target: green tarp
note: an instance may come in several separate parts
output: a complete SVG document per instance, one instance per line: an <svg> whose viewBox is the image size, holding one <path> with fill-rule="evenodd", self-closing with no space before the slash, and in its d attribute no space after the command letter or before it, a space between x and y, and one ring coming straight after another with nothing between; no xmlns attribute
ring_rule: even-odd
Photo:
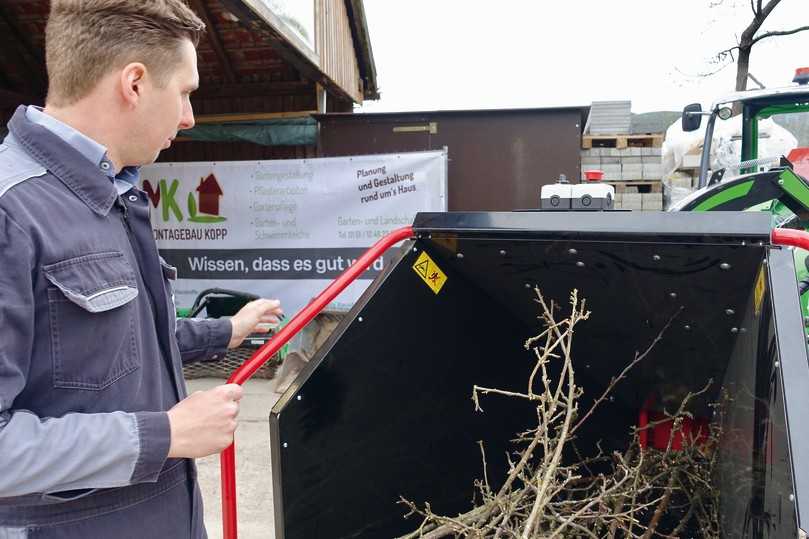
<svg viewBox="0 0 809 539"><path fill-rule="evenodd" d="M291 119L262 120L243 122L231 122L224 124L199 124L189 130L180 131L179 135L197 141L220 142L248 142L268 146L316 145L317 123L314 118L289 118Z"/></svg>

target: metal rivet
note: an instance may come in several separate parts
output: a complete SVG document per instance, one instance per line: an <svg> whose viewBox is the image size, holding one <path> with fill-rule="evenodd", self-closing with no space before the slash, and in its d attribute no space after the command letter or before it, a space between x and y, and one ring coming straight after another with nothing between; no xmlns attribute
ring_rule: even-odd
<svg viewBox="0 0 809 539"><path fill-rule="evenodd" d="M464 257L463 253L459 252L456 254L457 258L462 259Z"/></svg>
<svg viewBox="0 0 809 539"><path fill-rule="evenodd" d="M740 332L742 333L746 333L747 329L746 331L746 328L742 327L741 329L740 327Z"/></svg>
<svg viewBox="0 0 809 539"><path fill-rule="evenodd" d="M610 395L608 399L610 403L611 402L614 402L614 396L612 395Z"/></svg>
<svg viewBox="0 0 809 539"><path fill-rule="evenodd" d="M299 395L295 398L299 401L302 400L302 396L300 395Z"/></svg>
<svg viewBox="0 0 809 539"><path fill-rule="evenodd" d="M128 197L131 202L136 202L138 199L139 198L135 195L131 195Z"/></svg>
<svg viewBox="0 0 809 539"><path fill-rule="evenodd" d="M725 310L725 314L729 316L731 316L735 314L735 311L732 309L729 308Z"/></svg>
<svg viewBox="0 0 809 539"><path fill-rule="evenodd" d="M417 252L417 248L415 247L413 247L412 251L415 252Z"/></svg>
<svg viewBox="0 0 809 539"><path fill-rule="evenodd" d="M571 255L575 255L577 254L577 250L573 248L572 248L568 250L568 253Z"/></svg>
<svg viewBox="0 0 809 539"><path fill-rule="evenodd" d="M525 283L525 288L526 288L530 289L531 287L532 286L528 283Z"/></svg>
<svg viewBox="0 0 809 539"><path fill-rule="evenodd" d="M731 265L727 263L721 263L720 265L720 269L724 270L728 270L731 269Z"/></svg>
<svg viewBox="0 0 809 539"><path fill-rule="evenodd" d="M783 179L779 179L778 182L779 185L783 185L784 184L784 180Z"/></svg>
<svg viewBox="0 0 809 539"><path fill-rule="evenodd" d="M585 263L581 261L577 261L576 264L577 267L584 267L585 265Z"/></svg>
<svg viewBox="0 0 809 539"><path fill-rule="evenodd" d="M739 331L737 327L734 327L730 329L731 333L738 333L738 331Z"/></svg>
<svg viewBox="0 0 809 539"><path fill-rule="evenodd" d="M288 443L284 442L283 445L284 448L287 448L288 447Z"/></svg>
<svg viewBox="0 0 809 539"><path fill-rule="evenodd" d="M789 496L789 500L790 502L794 502L795 498L794 494L791 493Z"/></svg>
<svg viewBox="0 0 809 539"><path fill-rule="evenodd" d="M500 255L504 256L508 253L504 250L501 250L499 251Z"/></svg>
<svg viewBox="0 0 809 539"><path fill-rule="evenodd" d="M655 254L652 257L652 259L655 261L660 261L661 259L661 257L659 255Z"/></svg>
<svg viewBox="0 0 809 539"><path fill-rule="evenodd" d="M776 369L780 367L780 363L779 361L775 361L774 364L774 368L776 368Z"/></svg>
<svg viewBox="0 0 809 539"><path fill-rule="evenodd" d="M670 292L669 295L670 298L675 299L677 298L677 293L675 292Z"/></svg>
<svg viewBox="0 0 809 539"><path fill-rule="evenodd" d="M363 322L363 317L361 316L359 316L358 319L359 322Z"/></svg>
<svg viewBox="0 0 809 539"><path fill-rule="evenodd" d="M110 169L110 165L108 162L104 161L102 161L100 165L100 166L103 170L107 170Z"/></svg>
<svg viewBox="0 0 809 539"><path fill-rule="evenodd" d="M691 330L691 326L687 324L685 325L684 326L684 330L689 331Z"/></svg>

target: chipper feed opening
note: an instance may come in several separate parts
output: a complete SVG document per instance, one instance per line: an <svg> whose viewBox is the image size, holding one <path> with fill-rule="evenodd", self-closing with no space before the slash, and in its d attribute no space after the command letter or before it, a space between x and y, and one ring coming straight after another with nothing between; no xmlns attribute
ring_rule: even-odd
<svg viewBox="0 0 809 539"><path fill-rule="evenodd" d="M575 447L584 454L623 452L632 441L632 429L663 416L668 405L708 387L689 401L692 429L720 420L722 436L703 451L717 457L711 480L720 494L719 517L725 537L799 537L800 509L809 507L809 466L803 457L809 448L809 435L803 418L808 411L809 366L791 251L771 244L769 215L750 213L582 213L518 212L419 214L413 227L418 239L407 242L273 409L270 418L276 537L289 539L399 537L418 528L421 518L402 518L409 511L402 498L450 517L471 510L475 484L484 475L480 440L485 448L487 478L496 490L507 476L516 434L537 426L536 408L524 400L488 394L477 412L471 398L474 385L524 392L536 358L523 344L539 330L537 289L564 312L574 289L592 315L576 327L571 356L577 385L584 389L577 406L580 419L622 370L649 347L648 355L631 368L576 433ZM643 432L645 452L666 444L665 422ZM711 404L722 399L728 404L718 420ZM559 377L558 367L550 366L549 378ZM561 459L576 457L568 447Z"/></svg>

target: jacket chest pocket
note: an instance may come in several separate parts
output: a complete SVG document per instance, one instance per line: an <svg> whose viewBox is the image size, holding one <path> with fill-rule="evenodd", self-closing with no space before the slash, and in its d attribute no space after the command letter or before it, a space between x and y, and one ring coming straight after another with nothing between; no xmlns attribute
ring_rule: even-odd
<svg viewBox="0 0 809 539"><path fill-rule="evenodd" d="M138 294L137 280L131 266L119 251L90 254L43 266L44 276L52 286L48 287L51 350L54 387L93 390L104 390L116 381L139 368L140 364L137 347L135 325L135 299Z"/></svg>

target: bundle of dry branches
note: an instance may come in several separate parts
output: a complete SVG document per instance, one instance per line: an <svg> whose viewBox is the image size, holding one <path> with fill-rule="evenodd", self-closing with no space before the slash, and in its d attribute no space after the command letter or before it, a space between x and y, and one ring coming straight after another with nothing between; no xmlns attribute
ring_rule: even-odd
<svg viewBox="0 0 809 539"><path fill-rule="evenodd" d="M509 455L507 475L496 490L490 485L484 446L479 441L483 463L483 478L475 482L476 493L473 510L453 517L434 514L429 503L421 507L411 501L401 500L410 510L407 516L417 515L422 518L419 528L404 538L436 538L450 536L480 538L597 537L676 537L698 529L700 537L716 537L720 535L717 512L718 496L710 481L715 462L715 448L719 433L715 423L698 439L682 426L689 416L689 401L708 390L710 382L700 391L687 394L677 409L666 413L664 419L646 426L649 430L664 421L670 432L666 449L640 448L638 428L633 428L628 449L605 454L599 447L597 454L585 457L574 447L577 431L633 367L647 356L666 330L668 324L642 354L638 353L586 412L580 416L578 406L583 390L576 383L571 352L575 326L590 316L575 290L570 295L570 314L560 322L555 319L556 304L546 301L539 289L534 288L543 326L539 334L527 340L524 346L535 355L535 364L524 392L474 386L472 397L476 411L481 411L480 397L490 395L527 400L536 408L537 426L518 435L513 453ZM570 463L563 456L572 453L580 456Z"/></svg>

